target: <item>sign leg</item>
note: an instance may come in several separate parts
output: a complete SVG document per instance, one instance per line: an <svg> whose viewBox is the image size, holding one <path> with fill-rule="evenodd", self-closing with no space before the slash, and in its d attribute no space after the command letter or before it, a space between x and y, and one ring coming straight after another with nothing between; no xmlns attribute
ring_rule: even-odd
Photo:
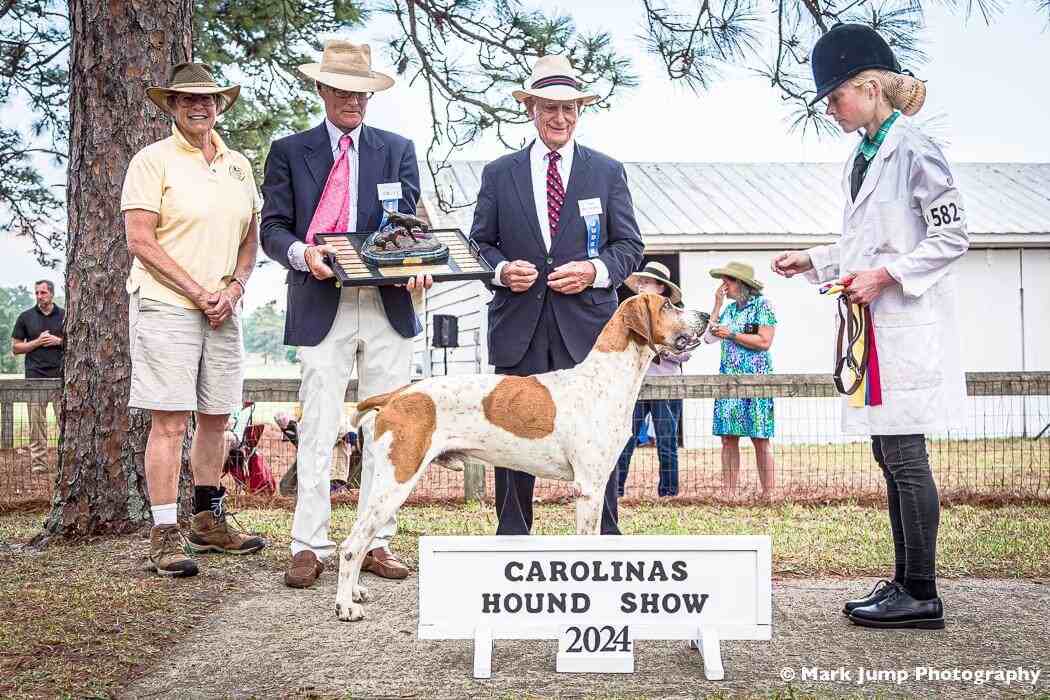
<svg viewBox="0 0 1050 700"><path fill-rule="evenodd" d="M487 679L491 678L492 639L491 629L486 626L479 626L475 628L474 641L474 664L473 677L477 679Z"/></svg>
<svg viewBox="0 0 1050 700"><path fill-rule="evenodd" d="M702 629L700 632L701 652L703 657L705 676L708 680L724 680L724 670L721 657L720 640L716 632Z"/></svg>

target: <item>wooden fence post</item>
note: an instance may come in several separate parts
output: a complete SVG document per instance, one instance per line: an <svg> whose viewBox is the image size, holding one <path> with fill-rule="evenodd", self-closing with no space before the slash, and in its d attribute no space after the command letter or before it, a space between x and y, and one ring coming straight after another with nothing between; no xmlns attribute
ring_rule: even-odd
<svg viewBox="0 0 1050 700"><path fill-rule="evenodd" d="M6 449L10 449L14 447L14 404L13 400L4 400L0 405L0 448Z"/></svg>
<svg viewBox="0 0 1050 700"><path fill-rule="evenodd" d="M485 468L484 464L475 462L467 462L464 468L464 473L463 477L464 481L464 501L468 503L481 501L484 497L485 493Z"/></svg>

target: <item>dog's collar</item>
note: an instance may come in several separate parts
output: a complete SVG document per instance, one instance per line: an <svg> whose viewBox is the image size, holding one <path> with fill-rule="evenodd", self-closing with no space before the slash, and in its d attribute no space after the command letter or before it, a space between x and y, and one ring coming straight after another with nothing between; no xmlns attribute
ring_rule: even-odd
<svg viewBox="0 0 1050 700"><path fill-rule="evenodd" d="M662 350L650 342L647 346L654 351L655 355L652 361L657 365L661 364L662 360Z"/></svg>

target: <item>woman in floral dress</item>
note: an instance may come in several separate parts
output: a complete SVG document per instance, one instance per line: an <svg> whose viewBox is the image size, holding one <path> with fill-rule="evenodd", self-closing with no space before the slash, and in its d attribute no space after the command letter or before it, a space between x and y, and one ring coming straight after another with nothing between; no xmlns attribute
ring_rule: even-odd
<svg viewBox="0 0 1050 700"><path fill-rule="evenodd" d="M768 300L761 292L763 284L755 278L752 266L731 261L727 266L711 270L710 275L723 281L716 291L712 318L718 321L709 325L705 338L707 342L721 341L720 374L766 374L774 371L769 350L774 336L776 317ZM774 463L770 439L774 433L774 410L772 398L723 398L714 402L713 433L722 439L723 490L736 491L740 465L739 441L741 436L749 437L755 449L759 476L764 495L771 493L774 487ZM731 303L723 305L727 296Z"/></svg>

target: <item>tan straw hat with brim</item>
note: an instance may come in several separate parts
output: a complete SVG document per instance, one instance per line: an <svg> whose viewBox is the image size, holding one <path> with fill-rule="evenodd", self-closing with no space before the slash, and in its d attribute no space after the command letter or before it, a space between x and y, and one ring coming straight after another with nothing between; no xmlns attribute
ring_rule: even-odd
<svg viewBox="0 0 1050 700"><path fill-rule="evenodd" d="M325 43L321 62L301 65L298 70L307 77L317 82L336 89L353 92L377 92L385 90L394 85L394 79L387 75L372 70L370 45L366 44L356 44L343 40L330 40Z"/></svg>
<svg viewBox="0 0 1050 700"><path fill-rule="evenodd" d="M664 285L669 293L668 297L672 304L680 304L682 297L682 293L680 288L670 280L670 270L664 265L658 262L649 261L641 271L634 273L627 278L624 283L628 288L637 293L638 289L638 282L640 278L650 278Z"/></svg>
<svg viewBox="0 0 1050 700"><path fill-rule="evenodd" d="M754 271L753 267L744 263L734 261L729 263L724 267L712 269L709 274L715 278L731 277L742 282L757 291L762 290L763 284L754 277Z"/></svg>
<svg viewBox="0 0 1050 700"><path fill-rule="evenodd" d="M167 86L151 86L146 89L147 96L163 113L172 114L166 100L170 95L179 93L192 94L217 94L223 96L222 104L218 110L219 114L229 109L237 100L240 92L240 85L220 86L216 83L210 67L201 63L184 62L172 67Z"/></svg>
<svg viewBox="0 0 1050 700"><path fill-rule="evenodd" d="M540 98L555 101L575 101L585 105L592 104L600 98L595 94L581 91L577 73L566 57L558 55L541 56L535 63L530 77L521 90L512 91L513 97L520 103L531 97Z"/></svg>

